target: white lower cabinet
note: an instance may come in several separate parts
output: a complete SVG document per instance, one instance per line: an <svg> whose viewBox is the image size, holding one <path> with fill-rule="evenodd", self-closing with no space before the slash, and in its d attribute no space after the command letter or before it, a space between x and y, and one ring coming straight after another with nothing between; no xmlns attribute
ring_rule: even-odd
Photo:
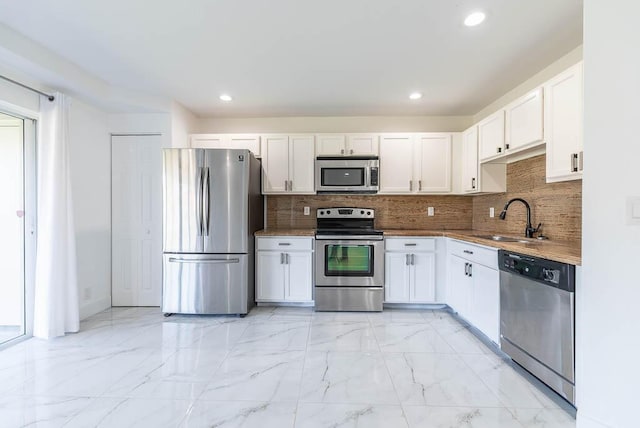
<svg viewBox="0 0 640 428"><path fill-rule="evenodd" d="M451 308L494 342L499 344L499 322L500 312L499 275L497 255L497 250L479 246L455 240L449 240L448 254L447 302Z"/></svg>
<svg viewBox="0 0 640 428"><path fill-rule="evenodd" d="M312 302L313 276L313 238L269 237L267 238L256 238L256 302L288 302L307 303Z"/></svg>
<svg viewBox="0 0 640 428"><path fill-rule="evenodd" d="M436 259L435 246L435 238L387 238L385 244L385 303L435 303L435 263Z"/></svg>

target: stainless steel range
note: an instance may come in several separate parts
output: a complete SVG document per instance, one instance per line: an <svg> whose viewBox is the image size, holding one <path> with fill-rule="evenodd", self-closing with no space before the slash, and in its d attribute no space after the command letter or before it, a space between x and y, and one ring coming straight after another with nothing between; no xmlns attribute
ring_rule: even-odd
<svg viewBox="0 0 640 428"><path fill-rule="evenodd" d="M384 255L383 232L374 228L375 213L373 209L339 207L317 209L315 296L315 311L382 311L384 294Z"/></svg>

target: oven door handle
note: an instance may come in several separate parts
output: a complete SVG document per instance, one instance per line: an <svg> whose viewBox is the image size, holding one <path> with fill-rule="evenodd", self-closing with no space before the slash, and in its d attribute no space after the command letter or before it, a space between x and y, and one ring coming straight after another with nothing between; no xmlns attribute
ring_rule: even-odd
<svg viewBox="0 0 640 428"><path fill-rule="evenodd" d="M348 241L359 240L376 241L380 241L384 240L382 235L377 236L373 235L316 235L316 240L333 240Z"/></svg>

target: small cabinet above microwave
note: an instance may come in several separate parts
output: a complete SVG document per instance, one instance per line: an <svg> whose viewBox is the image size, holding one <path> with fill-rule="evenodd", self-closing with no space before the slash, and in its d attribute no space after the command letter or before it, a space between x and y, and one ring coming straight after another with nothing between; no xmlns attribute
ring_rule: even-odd
<svg viewBox="0 0 640 428"><path fill-rule="evenodd" d="M315 162L315 183L317 193L366 193L370 194L378 192L379 183L379 161L377 156L318 156Z"/></svg>
<svg viewBox="0 0 640 428"><path fill-rule="evenodd" d="M373 156L378 155L378 144L379 138L378 134L358 133L360 134L316 134L316 156Z"/></svg>

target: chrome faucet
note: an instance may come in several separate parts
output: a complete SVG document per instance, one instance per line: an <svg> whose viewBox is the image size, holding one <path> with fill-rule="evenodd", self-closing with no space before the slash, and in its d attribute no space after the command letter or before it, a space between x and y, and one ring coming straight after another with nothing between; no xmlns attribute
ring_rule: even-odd
<svg viewBox="0 0 640 428"><path fill-rule="evenodd" d="M505 220L506 216L507 210L511 203L517 201L521 202L525 205L526 209L527 222L525 230L525 237L529 238L533 238L533 234L538 232L542 224L540 222L536 228L533 227L531 221L531 211L530 206L524 199L518 198L513 198L507 202L499 216L500 220Z"/></svg>

